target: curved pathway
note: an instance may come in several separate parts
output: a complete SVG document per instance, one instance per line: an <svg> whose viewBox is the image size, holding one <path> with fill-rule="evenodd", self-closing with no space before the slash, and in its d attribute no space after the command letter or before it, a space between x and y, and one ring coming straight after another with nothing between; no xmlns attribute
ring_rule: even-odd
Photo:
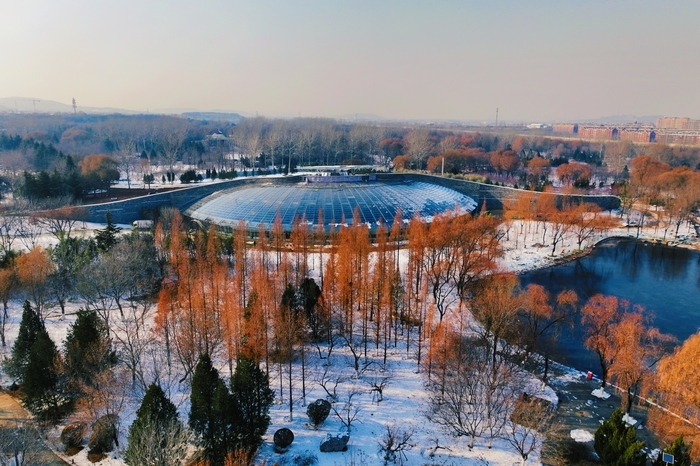
<svg viewBox="0 0 700 466"><path fill-rule="evenodd" d="M0 430L7 426L13 426L16 422L26 420L31 417L27 411L22 407L16 399L6 392L0 390ZM69 464L59 458L55 453L50 450L40 438L38 430L36 434L40 441L37 464L52 466L65 466Z"/></svg>

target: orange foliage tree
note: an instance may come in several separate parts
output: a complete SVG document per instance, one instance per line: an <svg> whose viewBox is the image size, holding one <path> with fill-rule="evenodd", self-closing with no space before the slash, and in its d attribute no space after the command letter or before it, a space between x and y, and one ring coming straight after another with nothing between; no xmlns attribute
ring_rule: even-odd
<svg viewBox="0 0 700 466"><path fill-rule="evenodd" d="M587 203L580 203L571 209L571 216L572 226L571 230L576 240L578 249L581 250L583 246L583 243L593 238L596 233L601 232L613 227L615 222L611 217L603 215L601 208L595 204Z"/></svg>
<svg viewBox="0 0 700 466"><path fill-rule="evenodd" d="M611 367L611 376L614 381L623 391L623 404L626 414L630 412L633 401L639 394L643 380L650 375L655 365L667 351L675 340L672 336L663 334L656 328L647 326L643 308L636 306L633 312L626 312L618 324L614 326L613 337L613 344L619 348L616 361Z"/></svg>
<svg viewBox="0 0 700 466"><path fill-rule="evenodd" d="M606 386L610 370L615 361L620 348L615 343L614 337L615 327L622 319L624 313L630 305L627 301L620 301L617 297L598 294L590 298L581 310L581 322L585 329L587 336L585 346L590 349L597 355L602 370L602 388Z"/></svg>
<svg viewBox="0 0 700 466"><path fill-rule="evenodd" d="M192 374L200 354L215 355L223 342L224 336L221 324L228 280L227 268L221 257L221 243L215 226L206 233L199 231L189 247L181 229L182 225L179 215L174 221L170 237L170 262L169 279L165 281L159 295L158 310L156 321L158 327L166 336L185 371L184 380Z"/></svg>
<svg viewBox="0 0 700 466"><path fill-rule="evenodd" d="M497 355L499 344L512 338L514 334L518 317L518 312L522 306L522 300L518 292L519 279L514 274L504 273L490 275L479 282L474 297L471 302L471 309L474 316L482 325L474 329L488 347L493 366L496 366Z"/></svg>
<svg viewBox="0 0 700 466"><path fill-rule="evenodd" d="M519 336L518 340L524 347L526 355L536 351L544 352L545 362L543 381L547 379L549 359L549 339L553 337L561 326L568 322L573 323L572 319L576 310L578 298L575 292L571 290L565 290L558 294L556 300L556 305L552 305L549 293L541 285L530 284L521 295L522 303L519 313Z"/></svg>
<svg viewBox="0 0 700 466"><path fill-rule="evenodd" d="M89 155L79 162L80 169L85 181L87 190L96 189L107 190L107 195L109 195L108 190L112 182L119 180L120 174L118 168L118 161L106 155L100 154L94 155Z"/></svg>
<svg viewBox="0 0 700 466"><path fill-rule="evenodd" d="M650 411L650 424L670 441L679 435L683 435L686 441L693 444L691 454L696 462L700 457L700 389L700 363L700 331L689 337L686 341L671 354L664 357L659 363L653 385L653 393L658 398L659 404L669 411L657 409Z"/></svg>
<svg viewBox="0 0 700 466"><path fill-rule="evenodd" d="M45 313L49 304L50 291L48 282L48 278L55 268L48 253L41 246L35 246L32 250L27 253L21 255L16 259L17 275L20 285L32 302L34 308L43 321L45 317Z"/></svg>

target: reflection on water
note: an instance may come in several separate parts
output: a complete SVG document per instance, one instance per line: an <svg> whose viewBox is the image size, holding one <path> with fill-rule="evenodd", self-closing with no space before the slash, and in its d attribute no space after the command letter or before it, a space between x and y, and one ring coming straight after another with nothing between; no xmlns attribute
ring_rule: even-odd
<svg viewBox="0 0 700 466"><path fill-rule="evenodd" d="M628 300L633 304L639 304L654 315L653 325L683 341L700 328L700 252L651 244L628 239L613 239L600 244L589 255L564 264L526 273L520 276L523 288L531 283L541 284L554 296L563 290L572 289L578 294L581 306L594 294L612 295ZM583 332L577 321L573 328L563 328L555 358L578 369L599 371L597 360L583 345Z"/></svg>

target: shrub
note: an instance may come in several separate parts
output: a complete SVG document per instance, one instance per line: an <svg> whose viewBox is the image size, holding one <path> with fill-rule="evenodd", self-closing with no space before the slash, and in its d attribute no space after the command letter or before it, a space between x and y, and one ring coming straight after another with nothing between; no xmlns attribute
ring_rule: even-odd
<svg viewBox="0 0 700 466"><path fill-rule="evenodd" d="M117 420L117 416L112 414L100 417L93 425L93 431L88 442L88 446L90 449L90 453L97 454L108 452L112 450L115 444L118 445L116 424Z"/></svg>
<svg viewBox="0 0 700 466"><path fill-rule="evenodd" d="M317 399L317 400L309 404L307 408L307 414L310 420L314 427L317 427L323 423L327 418L331 410L331 404L327 400L323 399Z"/></svg>
<svg viewBox="0 0 700 466"><path fill-rule="evenodd" d="M60 435L60 440L66 448L79 447L87 431L87 424L83 422L77 421L68 424L64 427Z"/></svg>
<svg viewBox="0 0 700 466"><path fill-rule="evenodd" d="M273 441L277 452L281 452L285 451L290 446L294 439L294 434L290 429L286 428L281 428L276 431L273 437Z"/></svg>

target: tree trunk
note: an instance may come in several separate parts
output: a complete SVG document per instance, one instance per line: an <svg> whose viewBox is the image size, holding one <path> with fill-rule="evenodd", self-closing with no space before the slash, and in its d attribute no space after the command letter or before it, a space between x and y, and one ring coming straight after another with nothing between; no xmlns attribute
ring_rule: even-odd
<svg viewBox="0 0 700 466"><path fill-rule="evenodd" d="M290 350L290 355L289 366L288 371L289 371L288 375L289 391L289 411L290 415L289 420L290 422L293 421L293 404L292 381L292 355Z"/></svg>

